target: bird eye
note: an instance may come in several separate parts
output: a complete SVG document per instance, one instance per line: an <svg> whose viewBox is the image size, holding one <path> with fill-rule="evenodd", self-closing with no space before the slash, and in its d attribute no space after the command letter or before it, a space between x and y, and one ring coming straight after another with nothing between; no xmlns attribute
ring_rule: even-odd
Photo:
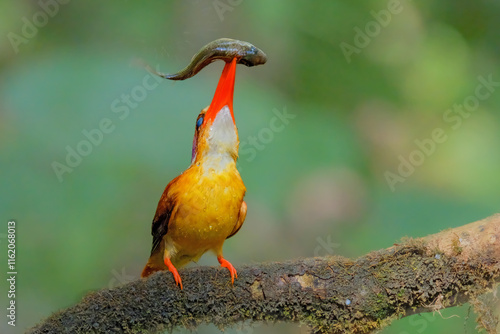
<svg viewBox="0 0 500 334"><path fill-rule="evenodd" d="M196 126L198 128L202 125L204 118L202 115L197 121Z"/></svg>

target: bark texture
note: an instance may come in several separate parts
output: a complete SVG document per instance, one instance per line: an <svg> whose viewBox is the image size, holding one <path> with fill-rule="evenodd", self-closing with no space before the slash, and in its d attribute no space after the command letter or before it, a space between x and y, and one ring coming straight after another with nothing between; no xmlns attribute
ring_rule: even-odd
<svg viewBox="0 0 500 334"><path fill-rule="evenodd" d="M54 314L30 330L30 333L157 333L180 327L193 329L201 323L212 323L223 329L244 321L249 327L254 322L275 322L282 321L308 324L314 333L369 333L388 325L393 320L411 314L434 311L471 301L479 314L478 323L492 334L496 332L497 320L477 297L491 290L500 279L500 213L487 219L418 239L409 239L386 249L372 252L355 260L339 257L306 258L277 263L266 263L238 267L238 277L232 287L226 268L200 267L180 270L184 286L183 292L175 285L170 272L159 272L146 279L139 280L111 289L105 289L89 294L78 304Z"/></svg>

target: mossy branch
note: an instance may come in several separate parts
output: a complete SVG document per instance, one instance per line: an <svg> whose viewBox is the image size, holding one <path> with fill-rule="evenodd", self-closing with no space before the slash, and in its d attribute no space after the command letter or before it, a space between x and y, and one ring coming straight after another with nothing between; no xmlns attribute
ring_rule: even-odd
<svg viewBox="0 0 500 334"><path fill-rule="evenodd" d="M415 313L435 311L470 301L477 305L477 297L490 290L500 279L500 213L487 219L418 239L404 241L390 248L370 253L356 260L337 257L330 257L299 259L281 263L267 263L238 267L238 278L232 287L226 268L200 267L181 270L185 290L177 288L170 272L159 272L144 280L139 280L111 289L104 289L87 295L79 304L54 314L32 329L28 333L156 333L180 327L193 328L202 323L212 323L222 328L246 321L249 326L258 321L274 322L283 321L307 324L316 333L368 333L387 325L394 319ZM495 333L496 321L482 310L479 322L490 332Z"/></svg>

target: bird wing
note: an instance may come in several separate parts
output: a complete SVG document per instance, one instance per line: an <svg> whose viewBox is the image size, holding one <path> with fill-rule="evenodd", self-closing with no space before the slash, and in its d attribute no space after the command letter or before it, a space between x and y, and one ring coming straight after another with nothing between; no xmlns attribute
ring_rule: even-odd
<svg viewBox="0 0 500 334"><path fill-rule="evenodd" d="M178 177L176 177L167 185L159 202L152 224L152 228L151 233L153 237L153 241L152 245L151 254L152 255L158 250L163 238L168 232L168 227L172 213L174 209L176 201L175 200L175 196L171 190L171 185L176 181Z"/></svg>
<svg viewBox="0 0 500 334"><path fill-rule="evenodd" d="M245 201L242 201L238 217L238 220L230 235L225 239L227 239L231 237L237 233L243 224L244 221L246 217L247 210L247 206Z"/></svg>

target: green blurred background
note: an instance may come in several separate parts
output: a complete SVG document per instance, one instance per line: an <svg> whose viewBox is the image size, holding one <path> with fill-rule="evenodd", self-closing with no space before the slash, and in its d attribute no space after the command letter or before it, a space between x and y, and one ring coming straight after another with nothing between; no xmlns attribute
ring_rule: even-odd
<svg viewBox="0 0 500 334"><path fill-rule="evenodd" d="M194 122L199 111L210 103L223 63L215 63L185 82L157 81L133 61L142 58L165 73L181 70L200 47L215 38L228 37L249 41L267 52L268 64L254 68L238 66L234 107L241 142L239 168L247 188L248 215L242 230L225 244L225 256L235 265L331 254L353 257L391 245L404 236L419 237L487 217L499 211L500 86L478 88L482 78L500 82L500 45L498 41L500 3L491 1L391 2L311 2L218 0L208 1L1 1L0 6L0 210L3 228L0 232L1 254L6 254L6 221L17 220L17 328L13 331L2 314L0 333L19 333L53 312L76 303L89 291L118 285L138 277L150 251L150 224L159 198L166 184L189 165ZM473 313L467 305L437 313L400 319L382 333L476 333ZM306 327L284 324L230 329L228 333L306 333ZM58 178L53 163L66 164L67 148L89 152ZM397 173L402 160L415 160L414 171L390 187L385 173ZM97 130L102 122L111 124L109 131L88 148L84 132ZM431 145L428 141L435 129L441 129L446 139ZM469 102L470 113L460 115L450 107ZM218 265L214 256L206 254L200 265ZM420 153L416 141L427 142L430 154ZM6 307L6 281L1 279L2 307ZM200 327L199 333L218 333L213 326ZM474 100L477 88L489 97Z"/></svg>

